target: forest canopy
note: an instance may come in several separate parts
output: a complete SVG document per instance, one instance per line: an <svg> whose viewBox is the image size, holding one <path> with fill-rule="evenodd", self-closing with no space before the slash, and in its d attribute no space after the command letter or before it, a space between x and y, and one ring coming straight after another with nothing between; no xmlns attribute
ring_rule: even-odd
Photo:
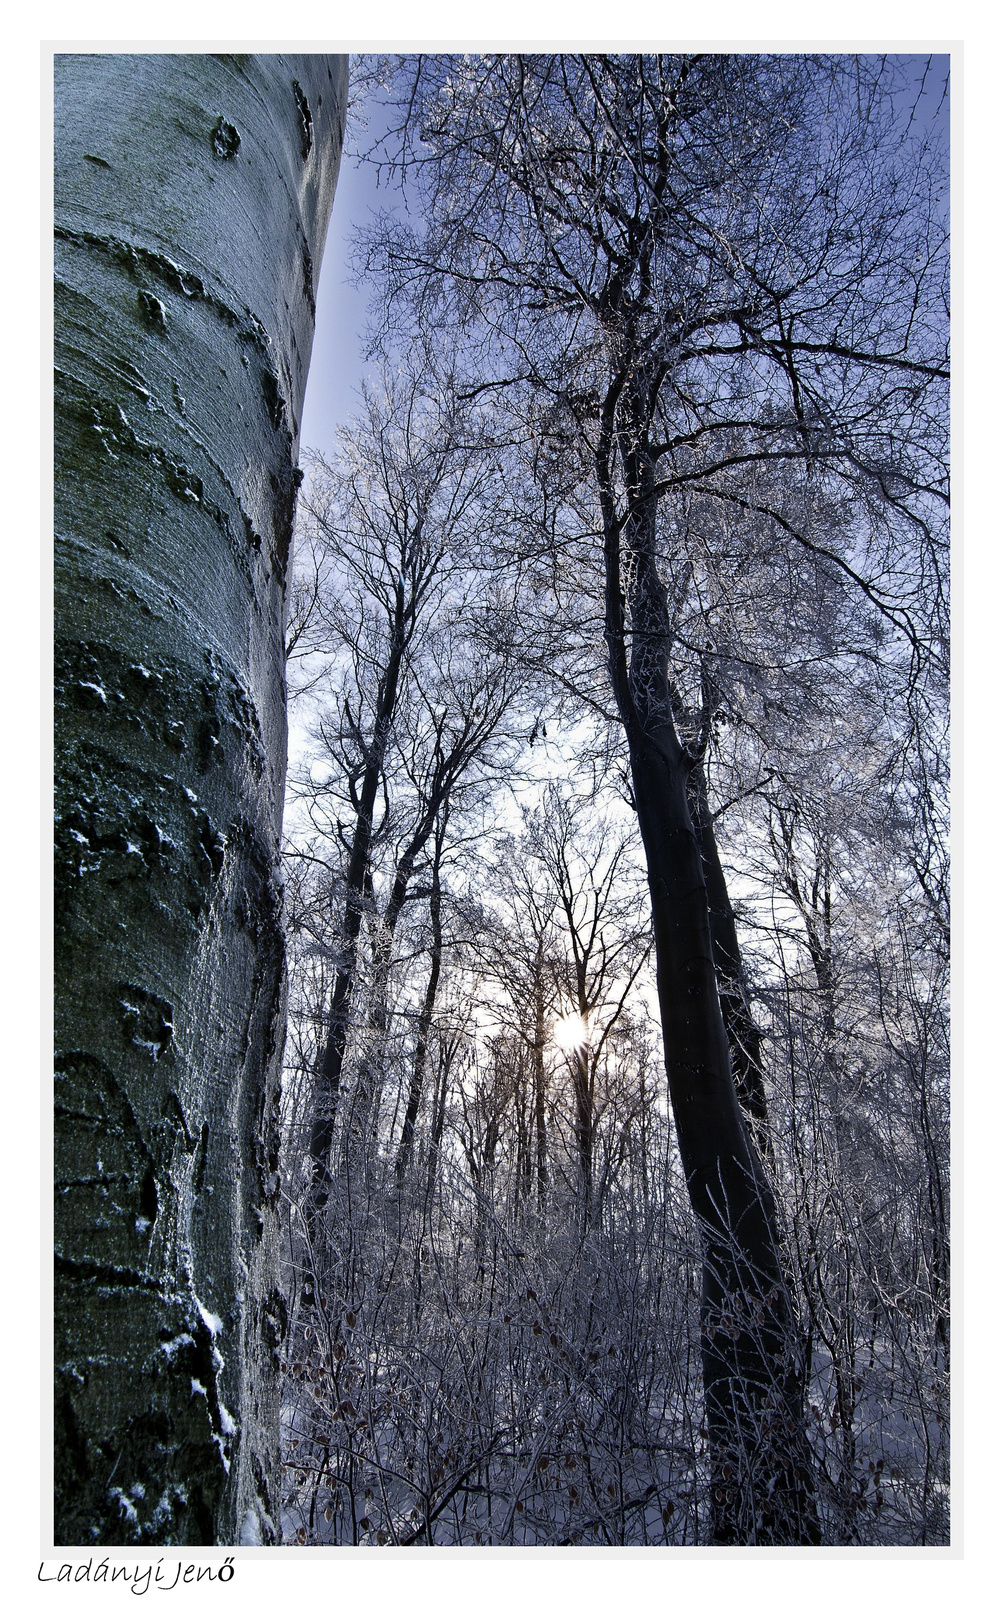
<svg viewBox="0 0 1004 1600"><path fill-rule="evenodd" d="M307 468L298 517L286 649L294 731L284 843L291 1003L284 1078L283 1536L307 1544L944 1544L948 1538L948 1000L947 89L936 63L908 56L534 54L363 59L355 67L355 147L399 203L356 231L355 260L372 308L368 372L356 414Z"/></svg>

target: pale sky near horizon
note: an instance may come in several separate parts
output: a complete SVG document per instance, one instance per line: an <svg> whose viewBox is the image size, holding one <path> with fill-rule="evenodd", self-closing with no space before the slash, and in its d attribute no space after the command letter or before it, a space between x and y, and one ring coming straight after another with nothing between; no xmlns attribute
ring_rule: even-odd
<svg viewBox="0 0 1004 1600"><path fill-rule="evenodd" d="M352 229L368 224L379 210L393 210L400 193L377 186L374 169L358 162L347 150L342 159L318 283L315 335L301 426L301 450L330 451L336 427L349 420L365 368L360 351L368 308L366 287L358 288L350 281L349 257ZM351 133L345 142L351 149Z"/></svg>

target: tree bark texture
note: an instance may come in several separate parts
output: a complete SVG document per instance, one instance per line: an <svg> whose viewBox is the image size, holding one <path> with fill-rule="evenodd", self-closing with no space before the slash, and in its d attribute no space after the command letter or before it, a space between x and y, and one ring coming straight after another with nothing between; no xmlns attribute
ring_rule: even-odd
<svg viewBox="0 0 1004 1600"><path fill-rule="evenodd" d="M96 54L56 56L56 668L57 734L55 1217L56 1278L55 1542L203 1544L275 1541L278 1436L275 1354L285 1315L277 1284L278 1101L284 979L277 852L282 817L286 734L282 636L286 570L297 484L297 435L313 331L316 278L340 157L347 79L344 56Z"/></svg>

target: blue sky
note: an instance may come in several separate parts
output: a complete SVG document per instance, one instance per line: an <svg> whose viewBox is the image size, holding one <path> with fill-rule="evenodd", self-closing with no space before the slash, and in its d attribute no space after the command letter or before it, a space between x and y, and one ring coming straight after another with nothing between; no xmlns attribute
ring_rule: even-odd
<svg viewBox="0 0 1004 1600"><path fill-rule="evenodd" d="M374 169L358 162L351 154L352 138L350 131L340 170L317 289L316 329L301 427L301 449L330 450L336 427L349 419L364 370L360 349L369 304L366 291L351 284L348 257L353 229L366 225L377 211L393 209L397 193L377 187Z"/></svg>
<svg viewBox="0 0 1004 1600"><path fill-rule="evenodd" d="M330 451L336 428L350 418L365 366L360 353L368 306L365 288L356 288L349 280L348 254L353 228L366 225L375 211L393 209L400 192L377 187L374 170L356 161L351 152L355 140L350 126L338 181L317 290L316 329L301 428L301 450ZM902 91L900 98L906 111L920 88L915 115L919 126L927 132L938 115L947 131L947 106L940 106L950 57L917 52L911 63L915 73L915 91ZM364 115L373 116L372 104L365 106ZM363 146L369 142L364 130L360 136Z"/></svg>

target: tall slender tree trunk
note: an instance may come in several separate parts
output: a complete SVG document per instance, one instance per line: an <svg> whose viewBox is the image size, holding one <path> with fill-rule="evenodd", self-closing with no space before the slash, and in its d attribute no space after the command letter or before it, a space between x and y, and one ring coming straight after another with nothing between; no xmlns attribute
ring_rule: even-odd
<svg viewBox="0 0 1004 1600"><path fill-rule="evenodd" d="M363 914L372 867L373 825L376 799L383 772L386 748L396 711L410 619L407 614L403 588L399 584L395 611L392 616L388 654L380 681L372 735L366 750L356 802L356 821L347 869L339 966L325 1025L324 1039L315 1070L314 1110L310 1139L311 1185L307 1206L308 1227L312 1227L327 1202L330 1184L329 1160L351 1016Z"/></svg>
<svg viewBox="0 0 1004 1600"><path fill-rule="evenodd" d="M650 737L632 742L632 776L648 867L657 958L657 979L668 1080L681 1157L703 1244L702 1363L712 1456L714 1536L718 1543L819 1542L810 1498L801 1411L801 1376L794 1314L782 1269L773 1198L759 1158L747 1134L732 1075L730 1052L718 997L700 849L690 821L685 767L667 740Z"/></svg>
<svg viewBox="0 0 1004 1600"><path fill-rule="evenodd" d="M396 930L421 853L433 831L446 797L435 785L433 791L421 815L418 826L397 865L389 897L378 928L373 959L365 1053L360 1066L352 1113L352 1131L357 1138L375 1138L379 1122L380 1102L384 1084L387 1042L391 1018L388 997ZM437 862L441 853L441 845L437 845Z"/></svg>
<svg viewBox="0 0 1004 1600"><path fill-rule="evenodd" d="M456 1046L440 1047L433 1103L433 1114L430 1133L426 1193L426 1208L430 1207L435 1190L445 1123L450 1071L456 1052Z"/></svg>
<svg viewBox="0 0 1004 1600"><path fill-rule="evenodd" d="M91 54L56 56L56 678L57 730L55 1232L56 1361L55 1541L72 1544L270 1542L278 1537L275 1353L285 1318L277 1281L278 1105L285 983L277 857L285 774L283 619L286 567L297 484L297 434L312 337L315 282L337 173L346 94L345 57Z"/></svg>
<svg viewBox="0 0 1004 1600"><path fill-rule="evenodd" d="M430 902L430 917L432 941L430 970L419 1020L415 1052L396 1169L396 1179L399 1189L403 1184L411 1156L423 1090L429 1037L441 973L443 944L441 879L440 870L446 819L445 815L438 829L433 857Z"/></svg>
<svg viewBox="0 0 1004 1600"><path fill-rule="evenodd" d="M734 1076L739 1102L748 1119L761 1156L772 1171L774 1164L768 1125L768 1112L760 1046L761 1036L753 1018L743 962L736 929L736 921L718 849L702 762L692 770L690 789L694 825L700 847L709 907L709 923L723 1019L732 1052Z"/></svg>
<svg viewBox="0 0 1004 1600"><path fill-rule="evenodd" d="M666 591L657 567L655 531L656 479L647 430L651 403L644 372L632 368L633 352L623 351L624 375L611 386L597 461L604 530L606 631L611 682L627 737L636 810L647 862L665 1062L680 1154L703 1248L702 1365L711 1453L713 1541L722 1544L819 1542L802 1417L802 1374L795 1316L781 1261L773 1195L739 1106L717 980L707 881L690 805L691 763L674 724L668 665L670 629ZM617 515L611 467L615 448L622 462L629 512Z"/></svg>
<svg viewBox="0 0 1004 1600"><path fill-rule="evenodd" d="M536 1166L536 1189L538 1214L542 1219L545 1213L548 1182L547 1165L546 1108L546 1078L544 1052L546 1033L542 962L542 943L538 948L538 961L535 973L534 996L534 1028L531 1045Z"/></svg>
<svg viewBox="0 0 1004 1600"><path fill-rule="evenodd" d="M592 1060L589 1045L583 1042L574 1052L571 1059L575 1110L575 1142L579 1171L578 1175L582 1232L586 1233L599 1222L594 1200L593 1175L593 1143L594 1109L591 1076Z"/></svg>

